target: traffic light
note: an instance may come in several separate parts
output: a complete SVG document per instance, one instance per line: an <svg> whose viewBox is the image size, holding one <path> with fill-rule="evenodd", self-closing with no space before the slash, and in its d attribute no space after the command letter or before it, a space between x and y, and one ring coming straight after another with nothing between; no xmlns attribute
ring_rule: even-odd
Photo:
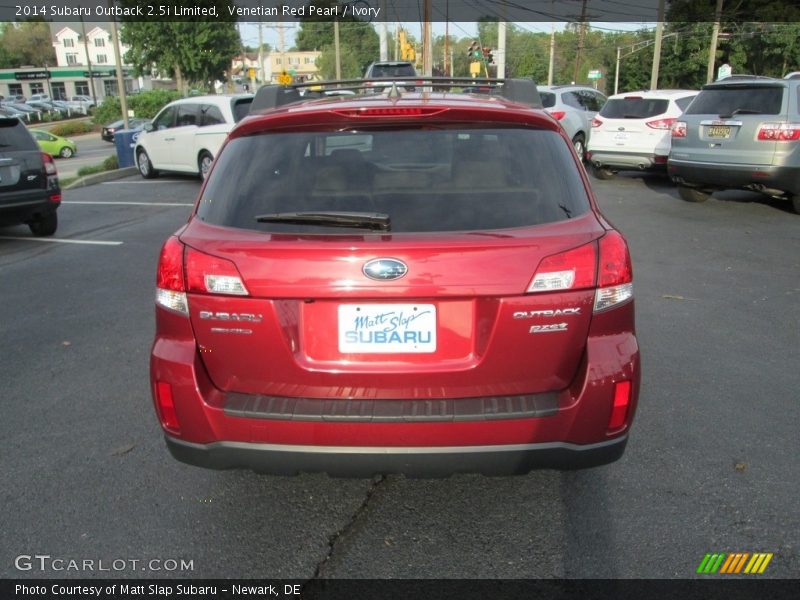
<svg viewBox="0 0 800 600"><path fill-rule="evenodd" d="M483 47L482 50L482 56L484 61L488 64L493 63L493 58L492 51L490 47Z"/></svg>
<svg viewBox="0 0 800 600"><path fill-rule="evenodd" d="M476 59L480 59L482 55L479 43L477 41L473 40L468 49L468 58Z"/></svg>

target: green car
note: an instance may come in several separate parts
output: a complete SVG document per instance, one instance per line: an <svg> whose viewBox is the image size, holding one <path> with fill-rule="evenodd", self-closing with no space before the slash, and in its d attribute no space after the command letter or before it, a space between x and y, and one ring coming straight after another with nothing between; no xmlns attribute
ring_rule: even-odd
<svg viewBox="0 0 800 600"><path fill-rule="evenodd" d="M55 157L68 158L72 157L77 151L77 146L72 140L54 135L44 130L30 129L30 132L39 145L43 152Z"/></svg>

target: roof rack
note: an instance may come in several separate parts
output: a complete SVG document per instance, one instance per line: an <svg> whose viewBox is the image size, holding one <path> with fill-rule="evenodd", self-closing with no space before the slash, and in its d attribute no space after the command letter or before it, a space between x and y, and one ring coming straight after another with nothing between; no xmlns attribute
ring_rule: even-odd
<svg viewBox="0 0 800 600"><path fill-rule="evenodd" d="M251 106L251 112L266 110L294 103L335 95L335 91L375 92L377 88L383 88L381 93L388 93L388 98L400 98L406 88L422 89L424 91L452 91L485 93L536 108L543 108L535 81L528 79L510 79L455 77L434 77L414 76L412 77L398 77L305 82L287 85L265 85L258 90Z"/></svg>

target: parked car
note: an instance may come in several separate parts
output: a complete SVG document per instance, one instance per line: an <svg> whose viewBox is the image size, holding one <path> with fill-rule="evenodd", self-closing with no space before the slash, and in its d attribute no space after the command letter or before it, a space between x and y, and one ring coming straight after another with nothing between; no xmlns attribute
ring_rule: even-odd
<svg viewBox="0 0 800 600"><path fill-rule="evenodd" d="M66 138L54 135L47 131L36 129L29 129L30 132L39 145L42 150L48 154L55 157L68 158L72 157L77 151L77 146L74 141Z"/></svg>
<svg viewBox="0 0 800 600"><path fill-rule="evenodd" d="M800 213L800 91L796 80L734 76L704 86L695 100L672 128L672 150L669 156L669 174L676 183L681 197L688 202L704 202L715 191L730 189L744 189L791 201L795 212Z"/></svg>
<svg viewBox="0 0 800 600"><path fill-rule="evenodd" d="M57 230L57 210L61 202L61 192L57 175L57 171L53 158L41 150L31 134L19 118L0 118L0 225L27 224L35 236L50 236Z"/></svg>
<svg viewBox="0 0 800 600"><path fill-rule="evenodd" d="M86 104L92 107L96 106L96 102L91 96L83 95L74 95L69 98L70 101L82 104Z"/></svg>
<svg viewBox="0 0 800 600"><path fill-rule="evenodd" d="M405 61L377 61L370 64L367 68L364 75L365 85L368 86L377 93L384 91L387 86L394 84L406 91L415 91L415 83L417 75L416 70L413 63ZM375 79L391 79L387 83L370 81Z"/></svg>
<svg viewBox="0 0 800 600"><path fill-rule="evenodd" d="M124 128L124 120L119 120L106 125L101 130L101 138L106 141L110 142L114 142L114 133L119 130ZM150 119L136 118L129 119L128 128L132 130L142 130L147 123L150 123Z"/></svg>
<svg viewBox="0 0 800 600"><path fill-rule="evenodd" d="M49 95L50 94L32 94L28 100L28 102L33 102L50 101L51 99Z"/></svg>
<svg viewBox="0 0 800 600"><path fill-rule="evenodd" d="M492 98L442 92L362 95L303 100L292 87L264 86L258 91L250 116L234 128L214 165L189 220L163 244L157 269L156 330L150 361L153 401L171 453L180 461L211 468L248 467L259 471L290 474L309 471L362 476L391 472L444 475L456 472L521 473L537 467L575 468L610 462L622 455L636 407L641 373L635 329L631 262L624 237L600 214L584 170L562 128L543 110L533 81L507 80Z"/></svg>
<svg viewBox="0 0 800 600"><path fill-rule="evenodd" d="M686 90L653 90L612 95L592 122L592 131L588 146L587 159L591 162L593 174L599 179L608 179L621 170L665 170L670 149L670 128L699 92Z"/></svg>
<svg viewBox="0 0 800 600"><path fill-rule="evenodd" d="M539 86L539 91L543 105L550 113L564 128L571 140L579 157L585 158L586 144L589 138L592 120L606 101L606 96L591 87L571 85L558 85L556 86Z"/></svg>
<svg viewBox="0 0 800 600"><path fill-rule="evenodd" d="M253 96L249 94L203 96L180 99L169 104L159 112L150 124L146 124L136 142L134 155L139 171L144 178L155 178L160 170L198 174L204 178L229 132L249 111Z"/></svg>

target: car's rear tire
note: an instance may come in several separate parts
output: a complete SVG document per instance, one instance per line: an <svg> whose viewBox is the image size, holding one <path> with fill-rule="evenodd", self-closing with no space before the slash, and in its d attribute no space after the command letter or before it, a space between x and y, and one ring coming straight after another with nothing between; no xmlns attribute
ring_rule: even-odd
<svg viewBox="0 0 800 600"><path fill-rule="evenodd" d="M678 190L679 196L685 201L695 203L705 202L711 195L711 193L700 189L679 185Z"/></svg>
<svg viewBox="0 0 800 600"><path fill-rule="evenodd" d="M62 158L68 158L72 157L74 153L72 149L70 147L66 146L60 150L59 155Z"/></svg>
<svg viewBox="0 0 800 600"><path fill-rule="evenodd" d="M615 175L613 171L604 167L592 166L592 173L594 177L600 180L607 180L612 179Z"/></svg>
<svg viewBox="0 0 800 600"><path fill-rule="evenodd" d="M793 209L795 213L800 214L800 194L796 194L791 197L791 200L793 208Z"/></svg>
<svg viewBox="0 0 800 600"><path fill-rule="evenodd" d="M139 149L136 156L138 169L141 175L146 179L151 179L157 177L158 171L154 169L147 153L144 149Z"/></svg>
<svg viewBox="0 0 800 600"><path fill-rule="evenodd" d="M34 236L41 237L51 236L56 232L58 223L57 212L53 211L45 215L38 218L28 224L31 231Z"/></svg>
<svg viewBox="0 0 800 600"><path fill-rule="evenodd" d="M205 180L213 162L213 156L207 151L202 151L198 158L198 163L199 175L201 180Z"/></svg>
<svg viewBox="0 0 800 600"><path fill-rule="evenodd" d="M585 160L585 151L586 151L584 134L578 133L573 137L572 142L576 152L582 162Z"/></svg>

